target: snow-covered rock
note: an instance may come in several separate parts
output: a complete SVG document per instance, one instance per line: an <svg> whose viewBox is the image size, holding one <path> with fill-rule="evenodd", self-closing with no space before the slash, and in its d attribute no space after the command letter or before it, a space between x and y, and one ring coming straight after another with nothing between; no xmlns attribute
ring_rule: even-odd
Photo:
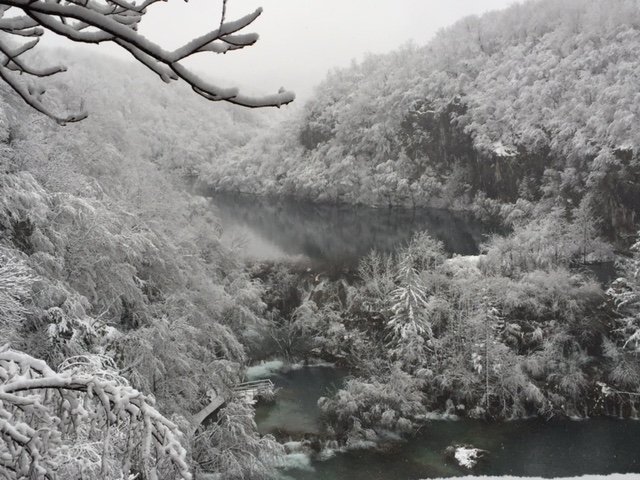
<svg viewBox="0 0 640 480"><path fill-rule="evenodd" d="M454 460L461 466L470 470L472 470L476 467L479 460L485 456L488 452L485 450L466 445L456 445L450 446L444 451L446 456Z"/></svg>

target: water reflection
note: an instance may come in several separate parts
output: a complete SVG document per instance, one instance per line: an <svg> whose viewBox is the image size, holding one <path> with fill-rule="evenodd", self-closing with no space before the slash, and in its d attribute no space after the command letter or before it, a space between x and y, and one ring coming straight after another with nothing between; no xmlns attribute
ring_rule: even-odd
<svg viewBox="0 0 640 480"><path fill-rule="evenodd" d="M303 453L296 453L292 467L284 472L285 478L293 480L409 480L466 475L470 472L445 460L444 451L448 445L469 444L488 451L489 455L474 473L480 475L496 475L531 476L543 478L618 473L640 473L640 459L637 454L640 435L640 422L610 418L597 418L592 420L578 421L563 420L547 422L537 419L495 423L464 419L457 421L431 421L422 428L416 436L385 451L363 450L336 452L333 457L320 461ZM275 404L258 405L256 419L260 432L290 435L293 440L300 440L310 433L316 433L321 429L317 399L332 392L342 384L346 372L326 367L302 367L273 371L266 363L263 374L251 378L271 378L280 390Z"/></svg>
<svg viewBox="0 0 640 480"><path fill-rule="evenodd" d="M589 475L607 475L615 473L640 473L640 461L637 456L637 440L640 434L640 423L608 418L599 418L575 423L570 421L544 424L535 420L506 423L487 423L469 420L453 421L431 421L419 436L386 453L367 450L361 450L339 453L327 460L310 462L314 471L291 469L286 472L288 478L298 480L326 480L330 479L369 480L412 480L469 475L468 471L445 460L443 451L450 444L467 443L490 451L487 459L474 474L501 476L506 475L550 478Z"/></svg>
<svg viewBox="0 0 640 480"><path fill-rule="evenodd" d="M276 433L281 430L289 433L293 439L299 440L306 434L320 432L321 428L320 412L316 402L322 396L330 395L341 386L346 375L346 371L324 365L318 366L299 366L289 367L279 371L270 372L265 375L261 375L253 378L271 378L277 390L276 402L258 405L256 409L256 421L260 433Z"/></svg>
<svg viewBox="0 0 640 480"><path fill-rule="evenodd" d="M322 205L285 199L278 199L241 195L211 193L210 196L217 207L223 223L226 238L244 236L247 243L246 248L247 256L258 259L277 259L284 256L303 256L315 261L332 263L341 262L354 263L373 249L388 252L407 242L415 232L426 231L443 242L446 250L451 253L466 254L477 253L479 245L490 231L486 226L462 213L432 209L377 209L365 207Z"/></svg>

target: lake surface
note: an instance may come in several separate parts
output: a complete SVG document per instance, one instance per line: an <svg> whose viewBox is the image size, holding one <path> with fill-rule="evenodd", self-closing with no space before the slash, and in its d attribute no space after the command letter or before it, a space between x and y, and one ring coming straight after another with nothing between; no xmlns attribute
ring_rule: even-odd
<svg viewBox="0 0 640 480"><path fill-rule="evenodd" d="M575 476L589 474L640 473L640 421L599 418L593 420L545 422L537 420L497 423L489 423L464 419L456 421L446 420L431 421L412 439L400 443L392 450L384 453L372 450L338 451L328 459L320 461L302 453L293 453L290 457L290 468L284 472L285 478L296 480L409 480L468 475L468 471L445 460L443 453L447 445L468 444L490 451L489 457L473 474L552 477ZM292 439L300 439L306 433L317 433L321 426L316 402L319 397L330 393L340 386L346 376L344 371L323 367L301 367L288 371L277 371L278 365L270 369L267 364L261 373L251 378L271 378L280 389L275 404L259 405L255 414L260 432L269 433L285 430L291 432Z"/></svg>
<svg viewBox="0 0 640 480"><path fill-rule="evenodd" d="M303 450L294 450L288 457L290 467L283 472L284 478L295 480L409 480L468 475L469 471L445 460L444 451L448 445L469 444L490 452L487 460L473 474L551 477L574 476L587 474L640 473L640 422L606 418L584 421L562 421L547 423L537 420L497 423L467 420L430 422L413 438L398 443L392 450L383 452L372 450L338 451L322 460ZM323 264L355 266L358 260L373 249L389 253L407 243L416 232L425 231L442 242L448 253L475 254L491 232L486 226L462 214L440 210L420 209L376 209L364 207L320 205L289 200L225 194L212 196L224 229L223 239L227 244L244 243L245 257L259 260L285 260L296 259ZM278 390L276 402L256 406L256 421L260 432L277 434L278 438L295 442L318 433L323 429L316 401L322 396L331 395L343 382L347 372L324 366L300 367L282 371L282 362L270 362L250 369L249 379L271 378Z"/></svg>
<svg viewBox="0 0 640 480"><path fill-rule="evenodd" d="M277 391L277 401L272 403L258 405L256 409L256 420L259 432L264 434L269 433L273 434L283 430L288 431L293 439L300 439L306 434L318 434L322 427L317 406L317 402L320 397L329 395L339 389L348 373L344 370L333 368L327 365L311 366L297 366L293 369L281 369L269 370L270 365L282 366L282 362L266 362L266 369L257 369L263 374L249 375L247 379L271 378Z"/></svg>
<svg viewBox="0 0 640 480"><path fill-rule="evenodd" d="M373 249L384 252L390 252L406 243L417 232L428 231L431 236L442 241L447 252L461 254L476 254L481 242L485 241L491 229L463 213L434 209L380 209L358 206L316 204L288 199L280 199L237 194L224 194L208 193L216 206L223 226L223 240L228 244L243 244L246 257L259 260L274 260L296 257L314 262L337 264L342 263L352 265Z"/></svg>
<svg viewBox="0 0 640 480"><path fill-rule="evenodd" d="M503 475L549 477L574 476L588 474L640 473L640 460L638 456L640 432L640 422L605 418L578 422L567 421L551 423L539 421L524 421L490 424L479 421L462 420L458 421L431 421L417 437L399 446L397 450L382 454L378 452L364 450L337 454L324 462L310 462L313 470L292 469L287 472L289 477L298 480L320 480L337 479L360 480L417 480L423 478L458 476L469 474L464 468L445 462L443 451L447 446L455 444L468 444L490 451L486 461L473 473L479 475Z"/></svg>

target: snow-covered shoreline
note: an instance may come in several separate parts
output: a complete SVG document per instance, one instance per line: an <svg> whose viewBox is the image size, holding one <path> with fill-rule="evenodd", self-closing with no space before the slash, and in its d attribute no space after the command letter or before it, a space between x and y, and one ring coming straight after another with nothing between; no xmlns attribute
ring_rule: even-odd
<svg viewBox="0 0 640 480"><path fill-rule="evenodd" d="M561 478L564 480L599 480L603 479L610 480L614 480L623 479L628 480L632 479L637 480L640 476L637 474L612 474L610 475L589 475L569 477L553 477L556 478ZM456 477L456 480L475 480L479 479L488 480L548 480L547 478L539 477L501 476L466 476L462 477ZM422 479L425 480L440 480L438 479Z"/></svg>

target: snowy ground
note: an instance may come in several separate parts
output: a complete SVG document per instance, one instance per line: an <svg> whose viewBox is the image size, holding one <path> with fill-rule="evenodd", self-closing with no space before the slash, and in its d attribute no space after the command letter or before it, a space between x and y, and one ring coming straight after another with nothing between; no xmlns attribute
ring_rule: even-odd
<svg viewBox="0 0 640 480"><path fill-rule="evenodd" d="M629 480L633 479L636 480L640 479L640 474L613 474L611 475L586 475L578 477L560 477L564 480L600 480L604 479L609 480L616 480L620 479ZM476 480L478 479L489 480L549 480L541 477L525 477L503 476L467 476L463 477L456 477L456 480Z"/></svg>

